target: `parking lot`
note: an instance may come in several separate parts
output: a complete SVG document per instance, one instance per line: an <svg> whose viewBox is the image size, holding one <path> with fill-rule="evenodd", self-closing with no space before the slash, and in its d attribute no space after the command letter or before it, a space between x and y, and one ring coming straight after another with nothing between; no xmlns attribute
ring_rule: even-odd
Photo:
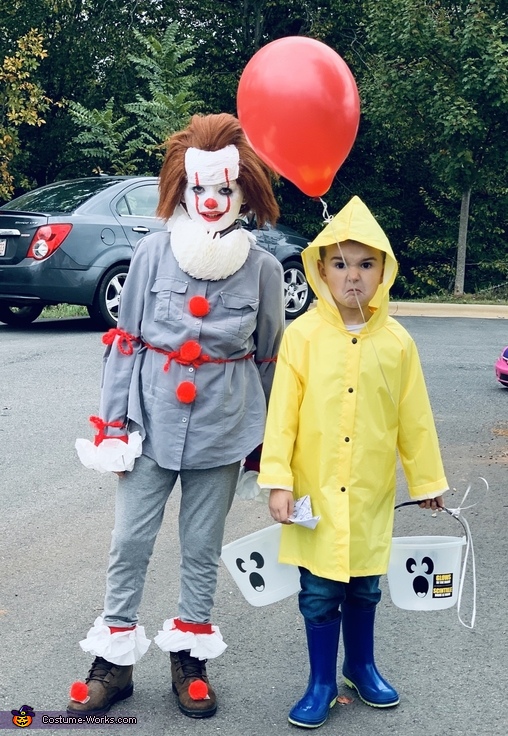
<svg viewBox="0 0 508 736"><path fill-rule="evenodd" d="M115 477L83 469L74 452L75 437L92 436L87 417L97 412L102 350L99 332L92 330L88 318L37 322L25 331L0 326L0 597L0 712L30 704L36 712L64 710L70 682L84 677L90 660L77 645L101 610L114 500ZM477 566L477 625L471 632L459 624L456 608L429 612L411 612L394 607L383 579L383 598L378 610L377 659L380 670L401 692L401 705L387 712L366 707L354 697L352 704L337 705L319 733L391 736L505 736L508 722L507 671L508 647L506 605L508 502L506 492L508 453L507 391L496 383L492 365L508 341L506 320L424 317L400 317L417 341L429 388L451 491L446 498L447 506L456 507L470 482L474 485L468 501L477 505L465 512L473 534ZM227 736L262 736L296 731L286 720L288 710L303 691L308 673L303 628L295 596L263 608L250 607L223 566L220 572L214 619L229 646L224 655L209 664L209 675L218 693L219 709L215 718L199 723L181 716L171 691L169 658L153 645L136 668L134 696L115 708L114 714L137 717L137 726L103 731L141 736L203 734ZM149 572L140 617L150 639L176 607L179 560L175 519L178 498L170 499ZM415 507L396 511L395 534L462 534L460 524L446 515L433 516ZM259 503L236 500L227 521L225 543L271 523L266 508ZM472 597L471 574L467 575L462 616L470 620ZM490 489L486 495L477 477L486 477ZM405 485L400 478L399 499L405 500Z"/></svg>

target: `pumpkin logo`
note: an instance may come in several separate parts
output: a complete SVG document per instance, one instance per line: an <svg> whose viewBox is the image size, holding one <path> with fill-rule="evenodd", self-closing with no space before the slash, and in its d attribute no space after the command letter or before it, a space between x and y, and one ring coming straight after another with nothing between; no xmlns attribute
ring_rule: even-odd
<svg viewBox="0 0 508 736"><path fill-rule="evenodd" d="M11 710L11 714L13 715L12 721L15 726L22 728L29 727L31 724L35 715L32 707L28 705L24 705L18 710Z"/></svg>

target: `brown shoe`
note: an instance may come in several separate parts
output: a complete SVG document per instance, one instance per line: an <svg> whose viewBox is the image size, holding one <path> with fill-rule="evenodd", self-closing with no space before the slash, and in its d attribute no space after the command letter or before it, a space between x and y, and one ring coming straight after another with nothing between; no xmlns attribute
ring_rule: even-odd
<svg viewBox="0 0 508 736"><path fill-rule="evenodd" d="M206 718L214 715L217 709L216 695L209 683L206 671L206 661L191 657L189 651L170 652L171 663L172 685L173 692L178 696L179 709L186 715L192 718Z"/></svg>
<svg viewBox="0 0 508 736"><path fill-rule="evenodd" d="M111 663L100 657L96 657L85 681L88 686L88 694L89 698L85 704L71 699L67 707L67 713L75 715L100 715L108 712L112 705L131 696L133 692L133 684L132 680L133 666L122 666Z"/></svg>

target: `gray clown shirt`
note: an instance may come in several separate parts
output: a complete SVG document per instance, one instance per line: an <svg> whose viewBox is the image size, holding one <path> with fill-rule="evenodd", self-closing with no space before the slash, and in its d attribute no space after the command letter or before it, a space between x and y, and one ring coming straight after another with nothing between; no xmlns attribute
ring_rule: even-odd
<svg viewBox="0 0 508 736"><path fill-rule="evenodd" d="M121 296L118 326L103 338L109 344L104 355L100 415L107 422L122 421L131 431L139 430L143 439L143 453L167 469L202 469L226 465L242 459L262 442L268 401L278 349L284 328L283 271L277 259L256 244L251 245L246 261L234 274L217 281L196 279L181 270L172 252L169 232L161 232L144 237L137 245ZM108 429L110 435L122 432Z"/></svg>

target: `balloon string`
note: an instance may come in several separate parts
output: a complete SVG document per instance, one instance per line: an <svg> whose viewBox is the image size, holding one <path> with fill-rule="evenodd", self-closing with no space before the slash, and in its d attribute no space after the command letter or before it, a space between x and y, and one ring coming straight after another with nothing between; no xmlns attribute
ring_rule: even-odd
<svg viewBox="0 0 508 736"><path fill-rule="evenodd" d="M319 198L319 199L323 206L323 211L322 216L324 221L328 223L331 223L333 219L333 216L329 214L328 210L328 206L326 202L320 197Z"/></svg>

